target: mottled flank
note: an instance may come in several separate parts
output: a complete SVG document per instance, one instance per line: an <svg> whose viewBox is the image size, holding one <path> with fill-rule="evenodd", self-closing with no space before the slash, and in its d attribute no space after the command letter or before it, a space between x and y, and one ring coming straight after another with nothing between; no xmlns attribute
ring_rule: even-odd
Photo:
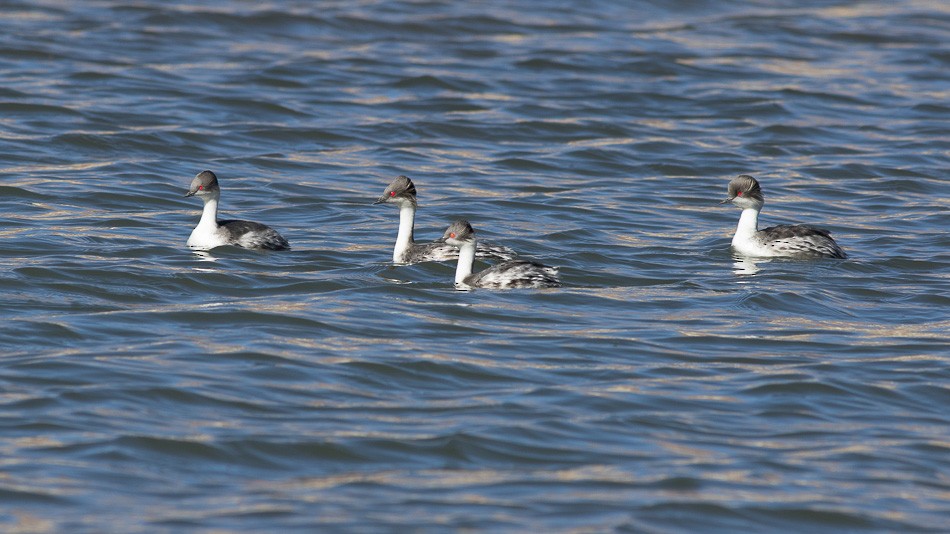
<svg viewBox="0 0 950 534"><path fill-rule="evenodd" d="M441 240L423 243L412 243L408 251L403 255L398 263L412 264L426 262L441 262L452 261L458 258L458 248L447 244ZM510 248L490 243L476 242L476 257L485 260L510 260L517 254Z"/></svg>
<svg viewBox="0 0 950 534"><path fill-rule="evenodd" d="M529 288L550 288L561 287L558 267L550 267L534 261L516 260L494 265L482 271L473 274L464 279L464 285L492 289Z"/></svg>
<svg viewBox="0 0 950 534"><path fill-rule="evenodd" d="M227 232L231 244L246 248L256 248L270 250L290 250L290 243L276 231L269 227L260 223L241 220L228 220L219 222L219 226Z"/></svg>
<svg viewBox="0 0 950 534"><path fill-rule="evenodd" d="M807 225L780 225L759 230L763 245L774 249L777 255L803 258L816 258L820 257L839 258L843 259L847 257L845 253L832 238L829 231Z"/></svg>

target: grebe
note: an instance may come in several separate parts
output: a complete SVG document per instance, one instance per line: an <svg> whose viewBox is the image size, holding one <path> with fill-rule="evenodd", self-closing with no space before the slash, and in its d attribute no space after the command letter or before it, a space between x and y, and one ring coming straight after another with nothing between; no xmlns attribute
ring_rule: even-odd
<svg viewBox="0 0 950 534"><path fill-rule="evenodd" d="M455 278L455 287L463 291L476 287L495 289L524 288L543 288L560 287L561 283L558 277L558 268L546 266L532 261L520 260L509 261L494 265L478 273L472 274L476 248L475 231L466 220L458 220L451 224L442 236L445 242L460 249Z"/></svg>
<svg viewBox="0 0 950 534"><path fill-rule="evenodd" d="M847 258L846 254L832 238L829 231L806 225L780 225L758 230L757 226L758 216L764 204L764 199L759 183L753 176L741 175L730 181L728 188L728 198L720 203L731 202L742 210L737 229L732 240L732 247L742 255L756 257L784 257L802 259L809 259L822 257L835 258Z"/></svg>
<svg viewBox="0 0 950 534"><path fill-rule="evenodd" d="M248 248L275 250L285 250L290 248L289 242L273 229L260 223L240 220L217 221L217 211L220 194L220 188L216 175L208 169L196 175L185 197L196 196L202 199L204 203L201 219L189 237L187 244L191 248L205 250L225 245L233 245Z"/></svg>
<svg viewBox="0 0 950 534"><path fill-rule="evenodd" d="M400 212L400 223L393 254L393 263L408 264L435 261L447 261L459 257L457 248L446 244L443 240L424 243L415 243L413 232L415 215L417 207L416 189L412 181L407 176L398 176L387 187L374 204L388 203L398 205ZM491 258L505 260L512 259L515 255L514 251L506 247L487 243L479 243L475 254L481 258Z"/></svg>

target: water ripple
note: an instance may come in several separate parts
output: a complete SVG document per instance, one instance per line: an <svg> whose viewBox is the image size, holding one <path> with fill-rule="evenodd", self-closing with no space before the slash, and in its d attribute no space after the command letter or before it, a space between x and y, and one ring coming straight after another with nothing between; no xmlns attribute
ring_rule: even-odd
<svg viewBox="0 0 950 534"><path fill-rule="evenodd" d="M0 24L0 203L1 383L3 475L0 526L10 532L201 530L366 530L939 532L945 529L947 484L948 323L946 65L946 6L904 0L888 4L654 2L524 5L513 3L375 2L308 4L9 3ZM556 291L456 292L452 264L389 265L399 214L388 206L371 206L393 176L411 175L419 191L416 239L435 239L453 218L468 217L482 236L561 269L565 287ZM830 229L851 256L847 261L805 262L735 258L728 247L739 211L720 202L732 175L759 176L767 198L763 224L810 223ZM202 208L183 195L192 176L209 167L221 177L223 215L266 222L291 239L292 252L262 253L226 247L198 255L183 245Z"/></svg>

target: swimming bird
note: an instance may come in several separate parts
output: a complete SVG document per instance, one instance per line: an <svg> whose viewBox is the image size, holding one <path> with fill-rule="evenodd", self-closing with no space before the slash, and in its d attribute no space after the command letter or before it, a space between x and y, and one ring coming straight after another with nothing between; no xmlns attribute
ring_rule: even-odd
<svg viewBox="0 0 950 534"><path fill-rule="evenodd" d="M742 255L756 257L783 257L799 259L825 258L847 258L846 254L831 236L829 231L807 225L780 225L758 230L758 216L764 204L764 198L759 182L751 175L740 175L729 182L728 189L728 197L720 203L731 202L742 210L736 231L732 240L732 247Z"/></svg>
<svg viewBox="0 0 950 534"><path fill-rule="evenodd" d="M414 240L414 220L417 209L417 196L416 189L411 179L402 175L395 178L373 204L393 204L399 207L400 223L393 253L393 263L410 264L424 262L453 260L458 257L458 249L448 245L442 240L417 244ZM515 252L507 247L486 243L479 243L476 252L477 257L509 260L515 256Z"/></svg>
<svg viewBox="0 0 950 534"><path fill-rule="evenodd" d="M225 245L231 245L254 249L285 250L290 248L289 242L273 229L260 223L241 220L218 220L217 215L220 192L220 187L216 176L211 170L205 170L195 176L185 197L198 196L204 203L201 219L189 237L187 244L191 248L205 250Z"/></svg>
<svg viewBox="0 0 950 534"><path fill-rule="evenodd" d="M455 287L463 291L477 287L492 289L531 288L552 288L561 286L557 267L550 267L533 261L521 260L508 261L494 265L477 273L472 273L476 250L476 239L474 230L468 221L458 219L448 227L443 236L446 243L459 248L459 253L455 279Z"/></svg>

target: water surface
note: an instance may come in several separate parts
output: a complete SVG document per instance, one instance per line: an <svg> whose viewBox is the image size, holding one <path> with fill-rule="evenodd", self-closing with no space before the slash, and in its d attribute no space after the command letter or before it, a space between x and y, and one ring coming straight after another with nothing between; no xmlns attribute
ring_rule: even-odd
<svg viewBox="0 0 950 534"><path fill-rule="evenodd" d="M950 9L936 2L595 2L582 3L384 1L311 3L7 2L0 18L0 362L3 530L14 532L347 531L709 532L939 532L950 517L949 207L945 172L950 168ZM455 217L468 217L480 235L561 269L564 289L454 292L452 264L389 265L398 213L371 203L398 173L413 177L420 195L416 239L435 239ZM728 246L739 211L719 204L730 178L742 172L758 176L766 193L764 224L806 222L830 229L851 257L844 261L751 261L733 257ZM184 245L201 209L196 198L182 198L193 176L205 168L220 176L224 215L266 222L292 241L288 254L230 248L197 255Z"/></svg>

